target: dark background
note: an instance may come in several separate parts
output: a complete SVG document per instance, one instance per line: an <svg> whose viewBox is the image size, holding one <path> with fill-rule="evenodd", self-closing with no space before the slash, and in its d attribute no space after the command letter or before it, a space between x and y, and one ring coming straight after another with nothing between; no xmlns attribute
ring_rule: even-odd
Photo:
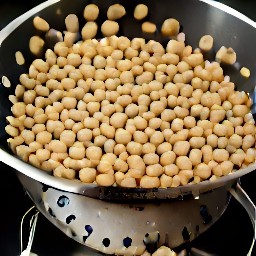
<svg viewBox="0 0 256 256"><path fill-rule="evenodd" d="M253 232L248 216L244 209L233 198L227 210L218 222L193 242L193 246L219 256L246 256L252 240ZM19 227L21 219L24 214L33 204L23 190L15 175L14 171L0 162L1 183L0 188L1 205L0 216L0 255L5 256L12 256L20 254L19 247ZM40 214L37 227L32 251L36 253L40 256L62 256L83 255L84 248L64 235ZM29 0L25 1L0 1L0 30L15 18L43 1L35 0ZM256 21L256 1L228 0L223 0L222 2L234 8ZM256 184L256 173L255 172L241 178L242 186L256 204L255 182ZM28 221L25 221L24 243L26 247L26 239L28 236ZM93 255L88 251L86 255ZM253 255L256 255L255 249Z"/></svg>

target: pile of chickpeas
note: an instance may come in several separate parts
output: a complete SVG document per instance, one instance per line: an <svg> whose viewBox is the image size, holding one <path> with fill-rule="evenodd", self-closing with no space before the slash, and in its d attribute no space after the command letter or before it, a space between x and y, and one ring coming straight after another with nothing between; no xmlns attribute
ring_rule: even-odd
<svg viewBox="0 0 256 256"><path fill-rule="evenodd" d="M171 37L166 47L158 42L141 38L130 39L123 36L116 36L119 30L118 20L126 14L124 7L118 4L109 7L107 14L108 18L101 26L101 31L104 36L100 41L95 39L99 25L95 22L99 14L99 8L91 3L84 10L85 24L81 31L82 41L77 41L79 37L79 28L78 17L73 14L68 15L65 21L67 30L64 37L59 33L55 33L61 40L51 49L47 49L43 58L38 58L33 61L27 74L22 74L15 91L15 96L11 96L13 116L7 116L6 132L12 137L7 140L12 150L23 160L58 177L89 183L96 183L101 186L118 186L130 188L168 188L208 180L212 181L229 174L235 169L242 169L255 162L255 125L250 109L252 101L246 92L235 91L235 84L224 74L220 63L235 64L236 54L232 48L222 47L217 53L215 62L204 60L204 53L213 49L214 41L209 34L200 39L199 48L193 50L190 45L185 45L185 34L179 33L180 25L178 21L172 18L165 20L160 31L164 36ZM152 22L145 21L149 11L145 5L138 5L134 11L134 16L138 21L142 20L142 32L154 34L157 28ZM42 52L44 40L35 36L30 39L30 50L35 54ZM34 27L48 34L51 30L49 24L39 16L34 19Z"/></svg>

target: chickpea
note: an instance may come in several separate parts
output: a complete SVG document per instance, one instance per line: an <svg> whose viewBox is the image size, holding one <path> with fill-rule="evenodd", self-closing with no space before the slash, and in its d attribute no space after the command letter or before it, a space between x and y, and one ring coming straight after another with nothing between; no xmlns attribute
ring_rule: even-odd
<svg viewBox="0 0 256 256"><path fill-rule="evenodd" d="M215 149L213 152L213 160L217 161L215 162L220 162L227 161L229 158L229 154L227 150L223 149Z"/></svg>
<svg viewBox="0 0 256 256"><path fill-rule="evenodd" d="M163 167L159 164L153 164L155 165L150 165L146 167L146 174L151 177L158 177L162 175L164 171L163 172Z"/></svg>
<svg viewBox="0 0 256 256"><path fill-rule="evenodd" d="M114 4L109 7L107 12L107 16L109 20L116 20L122 18L126 13L125 9L122 5L118 4Z"/></svg>
<svg viewBox="0 0 256 256"><path fill-rule="evenodd" d="M199 163L201 164L197 165L194 171L194 175L198 176L203 180L204 180L208 179L211 175L211 171L210 167L207 164L203 163Z"/></svg>
<svg viewBox="0 0 256 256"><path fill-rule="evenodd" d="M242 147L244 151L245 151L250 148L254 146L253 145L255 146L255 136L251 135L246 135L243 139Z"/></svg>
<svg viewBox="0 0 256 256"><path fill-rule="evenodd" d="M138 115L139 109L137 105L132 103L128 105L125 110L125 114L130 118L133 118Z"/></svg>
<svg viewBox="0 0 256 256"><path fill-rule="evenodd" d="M196 166L201 163L202 157L202 151L198 149L191 149L190 153L189 154L189 158L193 166Z"/></svg>
<svg viewBox="0 0 256 256"><path fill-rule="evenodd" d="M146 5L142 4L139 4L135 7L134 12L134 17L135 19L140 20L144 19L148 14L148 7Z"/></svg>
<svg viewBox="0 0 256 256"><path fill-rule="evenodd" d="M155 131L150 138L150 143L151 143L157 146L162 143L164 142L164 137L162 133L163 132L157 131Z"/></svg>
<svg viewBox="0 0 256 256"><path fill-rule="evenodd" d="M169 151L165 152L161 155L160 159L160 163L162 166L171 165L169 164L174 164L176 159L176 154L172 151Z"/></svg>
<svg viewBox="0 0 256 256"><path fill-rule="evenodd" d="M121 128L118 128L116 131L115 136L115 140L117 143L126 145L131 141L132 135L127 131Z"/></svg>
<svg viewBox="0 0 256 256"><path fill-rule="evenodd" d="M84 168L79 171L79 177L82 182L87 183L93 183L96 179L96 170L94 168L90 168L86 167L88 168Z"/></svg>
<svg viewBox="0 0 256 256"><path fill-rule="evenodd" d="M141 178L140 183L140 187L145 188L156 188L160 187L160 181L158 177L151 177L149 176L145 175Z"/></svg>
<svg viewBox="0 0 256 256"><path fill-rule="evenodd" d="M142 23L142 31L143 33L154 34L156 32L156 28L157 29L155 24L151 22L146 22Z"/></svg>
<svg viewBox="0 0 256 256"><path fill-rule="evenodd" d="M114 184L115 180L114 175L110 174L107 174L103 173L105 174L100 174L96 176L96 181L98 185L103 186L107 186L105 187L112 186Z"/></svg>
<svg viewBox="0 0 256 256"><path fill-rule="evenodd" d="M184 121L182 119L176 118L172 121L171 125L171 129L173 132L177 132L182 130L184 125Z"/></svg>
<svg viewBox="0 0 256 256"><path fill-rule="evenodd" d="M104 36L109 37L117 34L119 30L119 26L117 22L109 20L107 20L102 24L101 29L101 30Z"/></svg>
<svg viewBox="0 0 256 256"><path fill-rule="evenodd" d="M240 167L241 167L244 161L246 155L243 150L239 149L236 152L231 155L229 160L235 165L236 165Z"/></svg>
<svg viewBox="0 0 256 256"><path fill-rule="evenodd" d="M221 167L222 173L223 175L227 175L231 173L233 170L234 164L230 161L225 161L220 164L220 169Z"/></svg>
<svg viewBox="0 0 256 256"><path fill-rule="evenodd" d="M179 32L180 28L180 24L179 23L176 19L170 18L171 19L167 19L163 22L162 26L161 31L164 36L176 36Z"/></svg>
<svg viewBox="0 0 256 256"><path fill-rule="evenodd" d="M99 14L99 9L97 5L93 4L90 4L86 6L84 10L84 18L88 21L93 21L97 19Z"/></svg>
<svg viewBox="0 0 256 256"><path fill-rule="evenodd" d="M198 148L196 149L202 148L205 144L205 140L206 142L205 138L201 137L192 137L189 141L191 148Z"/></svg>
<svg viewBox="0 0 256 256"><path fill-rule="evenodd" d="M173 147L173 150L176 155L181 156L186 156L188 153L190 149L190 143L187 141L179 141L175 143Z"/></svg>
<svg viewBox="0 0 256 256"><path fill-rule="evenodd" d="M180 170L192 170L192 163L190 159L186 156L178 156L176 159L176 164Z"/></svg>
<svg viewBox="0 0 256 256"><path fill-rule="evenodd" d="M204 145L201 150L201 158L203 155L203 161L206 165L207 164L211 161L212 161L213 157L213 150L211 146L209 145Z"/></svg>
<svg viewBox="0 0 256 256"><path fill-rule="evenodd" d="M213 37L209 35L205 35L202 37L201 38L199 42L199 48L204 51L210 51L213 47Z"/></svg>
<svg viewBox="0 0 256 256"><path fill-rule="evenodd" d="M173 181L172 177L168 176L169 175L162 174L160 178L161 188L170 188L172 185L172 181Z"/></svg>

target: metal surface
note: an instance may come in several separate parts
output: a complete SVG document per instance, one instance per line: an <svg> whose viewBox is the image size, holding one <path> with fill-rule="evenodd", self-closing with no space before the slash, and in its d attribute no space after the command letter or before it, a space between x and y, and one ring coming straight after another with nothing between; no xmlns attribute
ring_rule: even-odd
<svg viewBox="0 0 256 256"><path fill-rule="evenodd" d="M20 181L37 207L51 222L68 236L77 241L87 246L108 254L118 253L122 255L129 252L133 255L139 255L146 249L143 241L146 235L158 232L160 236L159 245L166 243L172 248L176 247L184 243L184 229L188 230L190 242L206 230L218 220L225 210L229 202L230 196L226 187L222 187L213 191L202 195L197 199L192 198L184 200L169 201L141 202L116 203L106 202L59 190L45 186L22 174L18 174ZM110 244L106 245L103 240L109 240Z"/></svg>
<svg viewBox="0 0 256 256"><path fill-rule="evenodd" d="M223 11L206 3L195 0L188 1L184 0L179 0L167 1L162 0L156 1L152 0L150 1L140 1L148 4L150 12L150 20L154 21L159 28L163 20L171 16L177 18L181 23L186 36L186 42L195 48L201 36L205 34L211 34L215 39L213 55L219 47L223 45L232 46L236 52L239 61L238 66L246 66L252 70L256 65L256 55L253 42L256 41L256 32L254 22L247 23L248 19L244 21L228 13L230 10ZM0 99L2 103L0 117L0 148L0 160L21 172L37 180L56 188L85 195L90 197L104 199L129 198L143 199L166 198L174 198L180 195L195 194L199 194L224 185L229 181L233 181L233 185L239 177L248 173L255 169L255 164L243 170L236 171L231 175L221 178L213 182L205 181L195 185L188 185L170 189L138 190L134 194L134 190L110 188L100 188L95 185L85 185L81 183L61 179L51 176L44 172L12 156L6 142L6 134L4 130L5 122L5 118L10 112L11 103L8 100L8 95L14 91L15 85L8 90L1 85L1 89ZM0 76L5 75L10 79L13 85L17 83L18 78L21 73L26 71L27 66L18 66L15 61L15 51L20 50L25 56L28 65L33 57L29 52L28 47L29 38L36 33L32 24L32 19L35 15L39 15L47 20L50 25L54 24L54 28L63 31L64 29L64 19L67 14L76 12L81 20L82 9L90 1L84 1L74 0L71 5L69 0L55 1L49 1L33 9L12 23L6 28L0 32ZM120 23L121 28L119 33L130 37L143 36L148 37L141 34L139 23L131 19L132 11L139 1L118 1L125 6L127 11L127 15ZM230 67L225 71L237 85L237 89L253 92L255 84L256 74L254 71L249 79L243 79L236 68ZM101 6L102 13L106 12L108 6L117 1L91 1ZM163 39L159 33L155 36L151 37L164 43ZM17 38L24 39L17 45ZM105 17L103 14L98 21L101 22ZM221 30L215 28L221 26ZM193 22L190 21L193 15ZM220 25L225 23L225 27Z"/></svg>

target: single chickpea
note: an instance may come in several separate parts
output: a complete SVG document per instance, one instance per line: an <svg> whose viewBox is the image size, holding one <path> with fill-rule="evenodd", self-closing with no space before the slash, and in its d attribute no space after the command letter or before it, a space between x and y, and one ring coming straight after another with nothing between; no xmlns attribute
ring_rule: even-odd
<svg viewBox="0 0 256 256"><path fill-rule="evenodd" d="M217 161L215 162L220 162L227 161L229 158L229 154L227 150L223 149L215 149L213 152L213 160Z"/></svg>
<svg viewBox="0 0 256 256"><path fill-rule="evenodd" d="M255 136L254 136L250 134L248 135L247 135L243 138L242 149L245 151L250 148L254 146L255 146Z"/></svg>
<svg viewBox="0 0 256 256"><path fill-rule="evenodd" d="M213 47L213 37L209 35L205 35L202 37L201 38L199 42L199 48L204 51L210 51Z"/></svg>
<svg viewBox="0 0 256 256"><path fill-rule="evenodd" d="M143 23L142 24L142 31L143 33L154 34L156 32L157 28L155 24L151 22L145 22Z"/></svg>
<svg viewBox="0 0 256 256"><path fill-rule="evenodd" d="M142 4L139 4L135 7L134 12L134 17L135 19L140 20L144 19L148 14L148 7L146 5Z"/></svg>
<svg viewBox="0 0 256 256"><path fill-rule="evenodd" d="M205 144L205 140L206 142L205 138L201 137L192 137L189 141L191 148L198 148L198 149L203 147Z"/></svg>
<svg viewBox="0 0 256 256"><path fill-rule="evenodd" d="M202 151L198 149L191 149L190 153L189 154L189 158L193 166L196 166L201 163L202 157Z"/></svg>
<svg viewBox="0 0 256 256"><path fill-rule="evenodd" d="M79 176L80 180L84 183L93 183L96 179L96 169L92 168L87 168L89 167L85 168L84 168L79 171Z"/></svg>
<svg viewBox="0 0 256 256"><path fill-rule="evenodd" d="M162 166L171 165L169 164L174 164L176 159L176 154L172 151L169 151L165 152L161 155L160 159L160 163Z"/></svg>
<svg viewBox="0 0 256 256"><path fill-rule="evenodd" d="M145 188L156 188L160 187L161 183L160 185L160 181L158 177L152 177L145 175L141 178L140 183L140 187Z"/></svg>
<svg viewBox="0 0 256 256"><path fill-rule="evenodd" d="M203 155L203 162L206 164L210 163L209 162L213 160L213 150L211 146L209 145L204 145L201 150L201 151Z"/></svg>
<svg viewBox="0 0 256 256"><path fill-rule="evenodd" d="M103 186L112 186L114 184L115 180L115 179L114 175L110 174L100 174L96 176L96 181L98 185Z"/></svg>
<svg viewBox="0 0 256 256"><path fill-rule="evenodd" d="M176 158L176 164L180 170L192 170L192 163L190 159L186 156L180 156Z"/></svg>
<svg viewBox="0 0 256 256"><path fill-rule="evenodd" d="M82 29L81 34L82 34L82 38L85 40L95 38L96 34L97 34L98 26L96 22L92 21L88 21L84 26Z"/></svg>
<svg viewBox="0 0 256 256"><path fill-rule="evenodd" d="M117 22L109 20L107 20L102 24L101 29L101 30L104 36L109 37L117 34L119 30L119 26Z"/></svg>
<svg viewBox="0 0 256 256"><path fill-rule="evenodd" d="M179 167L178 169L177 165L173 164L168 165L164 166L164 172L167 176L172 177L178 174L179 172Z"/></svg>
<svg viewBox="0 0 256 256"><path fill-rule="evenodd" d="M115 5L111 5L108 9L107 12L107 16L109 20L116 20L122 18L126 13L125 9L122 5L118 4L113 4Z"/></svg>
<svg viewBox="0 0 256 256"><path fill-rule="evenodd" d="M164 137L162 133L163 132L157 131L156 131L151 135L150 139L150 143L151 143L157 146L164 142Z"/></svg>
<svg viewBox="0 0 256 256"><path fill-rule="evenodd" d="M176 155L181 156L186 156L188 153L190 149L190 143L187 141L179 141L175 143L173 147L173 150Z"/></svg>
<svg viewBox="0 0 256 256"><path fill-rule="evenodd" d="M160 178L161 188L170 188L172 185L172 181L173 181L172 177L169 176L165 174L162 174Z"/></svg>
<svg viewBox="0 0 256 256"><path fill-rule="evenodd" d="M197 165L194 171L194 175L198 176L203 180L204 180L208 179L211 175L211 171L210 167L207 164L203 163L199 163L201 164Z"/></svg>
<svg viewBox="0 0 256 256"><path fill-rule="evenodd" d="M150 165L146 167L146 174L151 177L158 177L162 175L164 171L162 166L159 164L153 164L155 165Z"/></svg>
<svg viewBox="0 0 256 256"><path fill-rule="evenodd" d="M162 26L161 31L164 36L176 36L179 32L180 28L180 24L179 23L176 19L170 18L168 19L167 19L163 22Z"/></svg>

